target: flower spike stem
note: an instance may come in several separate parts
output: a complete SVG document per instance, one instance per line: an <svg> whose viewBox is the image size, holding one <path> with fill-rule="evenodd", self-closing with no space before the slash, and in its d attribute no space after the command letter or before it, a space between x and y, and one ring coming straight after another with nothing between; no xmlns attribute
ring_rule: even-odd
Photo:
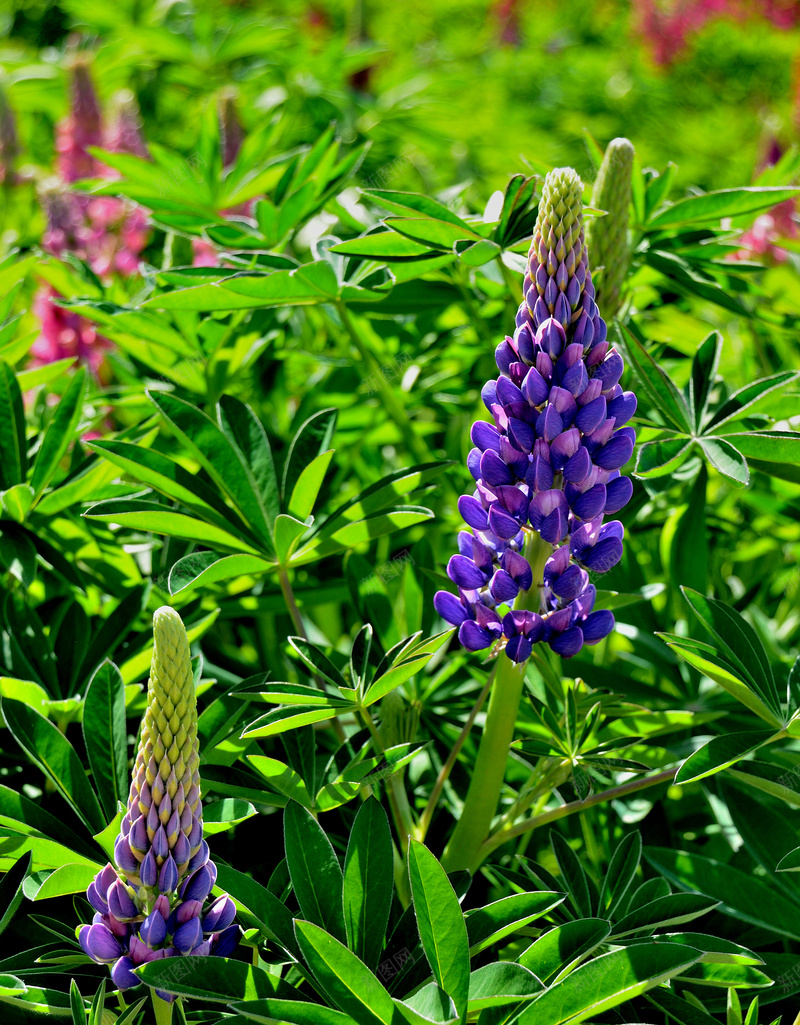
<svg viewBox="0 0 800 1025"><path fill-rule="evenodd" d="M158 996L155 990L151 990L153 1006L156 1020L156 1025L172 1025L173 1008L174 1004L165 1000Z"/></svg>
<svg viewBox="0 0 800 1025"><path fill-rule="evenodd" d="M482 859L479 851L489 835L492 821L496 813L504 781L509 749L513 736L523 690L527 662L515 663L509 658L499 656L483 733L463 811L442 859L442 864L448 872L464 869L474 873ZM524 554L532 568L534 585L529 591L520 593L514 607L524 609L529 605L534 605L527 611L538 611L540 588L535 584L542 581L545 563L552 552L552 545L542 540L535 531L528 533Z"/></svg>

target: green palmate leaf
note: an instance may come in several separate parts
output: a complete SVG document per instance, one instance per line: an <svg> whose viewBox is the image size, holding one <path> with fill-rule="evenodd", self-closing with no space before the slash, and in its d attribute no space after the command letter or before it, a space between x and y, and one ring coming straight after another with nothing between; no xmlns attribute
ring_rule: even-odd
<svg viewBox="0 0 800 1025"><path fill-rule="evenodd" d="M750 966L738 964L731 964L705 963L701 961L675 976L676 980L684 981L698 985L713 986L729 991L741 988L765 988L773 986L773 980L761 971Z"/></svg>
<svg viewBox="0 0 800 1025"><path fill-rule="evenodd" d="M364 195L377 204L384 208L396 213L405 214L412 213L442 221L468 229L469 227L461 218L446 206L433 198L421 194L388 190L370 189L363 189Z"/></svg>
<svg viewBox="0 0 800 1025"><path fill-rule="evenodd" d="M291 507L291 498L302 475L315 460L331 449L331 444L336 426L338 411L332 408L326 408L313 415L301 424L291 442L284 466L282 482L282 493L284 502L289 501L289 511L301 519L305 518Z"/></svg>
<svg viewBox="0 0 800 1025"><path fill-rule="evenodd" d="M289 802L284 813L284 834L286 858L292 885L302 913L305 918L344 942L346 937L342 897L343 873L335 853L325 833L308 810L295 802Z"/></svg>
<svg viewBox="0 0 800 1025"><path fill-rule="evenodd" d="M305 782L298 772L280 760L260 755L247 755L248 760L253 766L267 781L270 785L289 799L298 803L306 808L311 809L314 803L313 796L309 791Z"/></svg>
<svg viewBox="0 0 800 1025"><path fill-rule="evenodd" d="M50 482L56 471L61 460L72 441L83 412L82 407L86 390L86 368L80 367L75 373L57 407L45 433L34 465L30 483L37 497L43 492Z"/></svg>
<svg viewBox="0 0 800 1025"><path fill-rule="evenodd" d="M326 655L315 645L300 637L290 637L289 642L304 664L316 675L320 676L335 687L346 688L347 682L342 674Z"/></svg>
<svg viewBox="0 0 800 1025"><path fill-rule="evenodd" d="M396 231L417 242L436 248L449 250L460 240L469 239L475 241L481 241L481 236L467 225L454 224L448 221L443 221L430 218L409 218L389 217L385 222L389 228Z"/></svg>
<svg viewBox="0 0 800 1025"><path fill-rule="evenodd" d="M57 817L44 810L34 801L8 787L0 786L0 825L19 834L43 837L50 837L64 847L80 853L86 861L97 856L91 845L76 834Z"/></svg>
<svg viewBox="0 0 800 1025"><path fill-rule="evenodd" d="M597 909L592 907L592 899L586 875L580 860L562 835L555 830L551 830L550 841L563 878L567 886L571 900L579 915L583 917L591 917Z"/></svg>
<svg viewBox="0 0 800 1025"><path fill-rule="evenodd" d="M770 874L766 877L770 879L776 865L782 856L793 849L797 842L797 835L792 822L788 820L783 809L776 810L770 802L766 802L740 790L726 785L724 791L734 824L750 854ZM776 886L783 890L789 900L800 903L800 887L794 877L774 876Z"/></svg>
<svg viewBox="0 0 800 1025"><path fill-rule="evenodd" d="M380 958L385 931L388 923L392 896L393 860L391 834L386 814L377 800L371 798L362 805L355 818L348 843L343 876L343 903L348 947L366 964L374 969Z"/></svg>
<svg viewBox="0 0 800 1025"><path fill-rule="evenodd" d="M31 1017L35 1020L40 1016L46 1016L52 1018L68 1019L71 1013L68 993L26 984L24 990L19 991L19 996L0 996L0 1001L13 1007L20 1008L25 1016L24 1020Z"/></svg>
<svg viewBox="0 0 800 1025"><path fill-rule="evenodd" d="M573 967L601 944L610 935L611 925L605 919L591 918L568 922L547 931L526 949L517 960L544 982L568 974Z"/></svg>
<svg viewBox="0 0 800 1025"><path fill-rule="evenodd" d="M207 544L223 550L230 550L258 555L257 549L233 534L217 526L178 512L174 512L164 505L140 499L110 499L91 506L84 514L87 518L120 524L135 529L144 530Z"/></svg>
<svg viewBox="0 0 800 1025"><path fill-rule="evenodd" d="M391 474L365 489L362 493L335 510L321 528L320 532L326 536L341 527L341 521L357 521L372 513L378 512L395 505L397 500L426 485L440 477L444 468L450 464L446 462L435 462L397 471Z"/></svg>
<svg viewBox="0 0 800 1025"><path fill-rule="evenodd" d="M307 524L289 515L282 514L277 517L275 524L275 540L276 556L281 565L286 565L290 560L292 554L301 538L309 529Z"/></svg>
<svg viewBox="0 0 800 1025"><path fill-rule="evenodd" d="M452 1001L450 997L433 982L414 993L404 1001L395 999L394 1003L400 1015L398 1022L406 1021L411 1025L455 1025L459 1020Z"/></svg>
<svg viewBox="0 0 800 1025"><path fill-rule="evenodd" d="M183 439L203 467L236 505L250 527L260 538L269 541L270 529L264 502L259 492L255 475L238 443L247 433L239 423L236 438L234 442L227 430L223 430L204 412L187 402L172 395L147 392L149 398Z"/></svg>
<svg viewBox="0 0 800 1025"><path fill-rule="evenodd" d="M699 443L704 453L715 468L737 486L745 486L749 481L749 470L744 456L732 445L727 440L702 437Z"/></svg>
<svg viewBox="0 0 800 1025"><path fill-rule="evenodd" d="M780 715L781 704L768 656L756 633L747 621L724 603L684 587L683 594L697 615L723 647L723 654L746 674L746 678L759 695L776 715Z"/></svg>
<svg viewBox="0 0 800 1025"><path fill-rule="evenodd" d="M160 453L131 442L104 439L89 443L90 448L100 453L107 460L158 492L224 529L240 526L238 514L226 506L219 493L169 458Z"/></svg>
<svg viewBox="0 0 800 1025"><path fill-rule="evenodd" d="M214 552L204 551L191 553L179 560L170 571L168 579L169 592L173 595L241 577L259 577L275 568L275 564L258 556L242 554L221 557Z"/></svg>
<svg viewBox="0 0 800 1025"><path fill-rule="evenodd" d="M436 982L452 999L460 1019L465 1020L469 988L469 945L466 926L455 891L443 867L424 845L412 839L408 851L408 867L412 898L422 946Z"/></svg>
<svg viewBox="0 0 800 1025"><path fill-rule="evenodd" d="M362 693L370 671L369 660L372 643L373 631L372 626L368 622L357 634L351 649L350 664L351 683Z"/></svg>
<svg viewBox="0 0 800 1025"><path fill-rule="evenodd" d="M287 990L294 992L276 977L257 967L233 959L188 956L179 958L171 957L149 962L135 971L146 985L183 996L196 997L205 1000L225 1003L281 995Z"/></svg>
<svg viewBox="0 0 800 1025"><path fill-rule="evenodd" d="M105 824L105 818L76 752L57 727L29 706L17 701L2 699L2 711L6 724L17 742L33 762L41 769L93 834L102 830Z"/></svg>
<svg viewBox="0 0 800 1025"><path fill-rule="evenodd" d="M627 834L615 850L604 878L600 895L599 909L611 917L613 913L623 902L635 877L641 858L642 843L640 834L638 831Z"/></svg>
<svg viewBox="0 0 800 1025"><path fill-rule="evenodd" d="M420 657L411 659L394 666L386 672L376 677L364 696L363 704L367 706L372 705L393 690L409 679L429 662L432 655L426 654Z"/></svg>
<svg viewBox="0 0 800 1025"><path fill-rule="evenodd" d="M2 506L11 518L18 523L23 523L34 502L34 493L29 484L17 484L0 493L0 499Z"/></svg>
<svg viewBox="0 0 800 1025"><path fill-rule="evenodd" d="M316 705L305 705L298 707L277 708L251 723L242 734L242 739L253 739L277 735L289 730L303 726L329 720L353 710L356 706L348 702L321 701Z"/></svg>
<svg viewBox="0 0 800 1025"><path fill-rule="evenodd" d="M681 436L669 439L646 442L639 447L635 471L636 477L649 478L664 476L674 471L688 457L693 445L693 441L685 436Z"/></svg>
<svg viewBox="0 0 800 1025"><path fill-rule="evenodd" d="M702 746L683 762L675 776L675 783L683 784L707 777L727 768L779 735L771 731L755 731L746 733L728 734L714 738Z"/></svg>
<svg viewBox="0 0 800 1025"><path fill-rule="evenodd" d="M378 260L409 259L427 255L434 251L431 246L414 240L396 231L373 231L358 238L339 243L331 247L331 252Z"/></svg>
<svg viewBox="0 0 800 1025"><path fill-rule="evenodd" d="M345 1013L350 1015L361 1025L392 1025L396 1020L395 1006L390 995L367 966L335 938L313 923L299 920L294 923L297 940L303 955L318 984L332 1003Z"/></svg>
<svg viewBox="0 0 800 1025"><path fill-rule="evenodd" d="M739 944L714 936L682 931L677 933L659 935L658 941L679 944L692 947L703 952L702 963L709 963L759 965L764 963L760 957Z"/></svg>
<svg viewBox="0 0 800 1025"><path fill-rule="evenodd" d="M756 405L766 398L774 391L797 379L799 373L795 371L784 371L772 376L756 381L733 393L715 413L706 426L706 431L714 431L718 433L720 428L733 419L738 419L747 411L754 412Z"/></svg>
<svg viewBox="0 0 800 1025"><path fill-rule="evenodd" d="M789 871L796 871L800 870L800 847L792 850L783 857L776 866L776 871L784 872Z"/></svg>
<svg viewBox="0 0 800 1025"><path fill-rule="evenodd" d="M288 503L288 510L290 514L300 520L305 521L312 511L335 450L330 449L315 457L301 472L294 485Z"/></svg>
<svg viewBox="0 0 800 1025"><path fill-rule="evenodd" d="M800 807L800 774L780 766L754 760L749 760L740 764L734 769L727 770L730 777L759 791L781 799L796 807Z"/></svg>
<svg viewBox="0 0 800 1025"><path fill-rule="evenodd" d="M117 666L106 660L96 671L88 687L84 704L83 734L95 786L107 819L113 818L117 810L117 802L126 802L128 786L127 735L125 705L125 686Z"/></svg>
<svg viewBox="0 0 800 1025"><path fill-rule="evenodd" d="M0 360L0 449L3 453L3 458L0 462L0 487L4 490L25 481L27 466L24 411L21 392L12 368L4 360Z"/></svg>
<svg viewBox="0 0 800 1025"><path fill-rule="evenodd" d="M783 891L778 891L760 879L724 863L698 855L664 848L646 848L644 854L649 863L670 880L686 890L703 893L721 902L723 911L752 924L761 926L785 936L797 938L800 931L797 902L788 901Z"/></svg>
<svg viewBox="0 0 800 1025"><path fill-rule="evenodd" d="M666 420L680 431L691 434L690 416L680 392L669 377L654 361L642 343L626 326L616 324L620 340L635 377L647 395L651 404Z"/></svg>
<svg viewBox="0 0 800 1025"><path fill-rule="evenodd" d="M242 464L249 469L257 494L262 502L268 528L273 527L280 510L280 493L271 449L263 426L250 407L232 396L227 395L222 397L218 405L218 420L221 428L238 450Z"/></svg>
<svg viewBox="0 0 800 1025"><path fill-rule="evenodd" d="M603 1012L645 992L695 963L702 954L688 947L681 950L667 944L649 943L635 945L603 955L578 968L534 1000L518 1019L520 1025L567 1025L595 1018Z"/></svg>
<svg viewBox="0 0 800 1025"><path fill-rule="evenodd" d="M565 895L561 893L542 891L513 894L467 913L466 920L470 952L471 957L491 945L499 942L553 909L564 901Z"/></svg>
<svg viewBox="0 0 800 1025"><path fill-rule="evenodd" d="M798 190L790 187L741 187L732 189L721 190L680 200L670 205L650 219L648 227L654 230L670 229L681 225L706 223L714 226L723 218L751 213L770 208L795 195Z"/></svg>
<svg viewBox="0 0 800 1025"><path fill-rule="evenodd" d="M224 277L218 282L191 287L152 297L145 302L144 306L164 310L219 311L288 305L312 305L331 301L337 297L338 285L331 267L323 260L291 270L282 270L267 274L242 273L234 277Z"/></svg>
<svg viewBox="0 0 800 1025"><path fill-rule="evenodd" d="M758 716L771 725L779 728L783 726L781 718L754 690L750 684L740 678L746 674L715 654L712 649L675 635L660 635L679 656L696 669L717 683Z"/></svg>
<svg viewBox="0 0 800 1025"><path fill-rule="evenodd" d="M757 460L765 464L788 464L793 468L800 465L800 433L780 431L763 431L758 432L726 434L726 440L748 459ZM764 472L780 474L779 467L763 466Z"/></svg>
<svg viewBox="0 0 800 1025"><path fill-rule="evenodd" d="M213 835L217 833L226 831L257 814L255 807L247 801L235 798L227 798L222 800L205 804L203 810L203 823L204 835Z"/></svg>
<svg viewBox="0 0 800 1025"><path fill-rule="evenodd" d="M337 1010L320 1004L292 999L267 998L261 1000L237 1002L231 1003L231 1009L243 1015L247 1021L262 1022L266 1025L273 1025L277 1021L291 1025L359 1025L357 1020Z"/></svg>
<svg viewBox="0 0 800 1025"><path fill-rule="evenodd" d="M28 897L37 901L69 894L84 893L97 874L97 865L70 864L60 866L50 873L35 892L28 892Z"/></svg>
<svg viewBox="0 0 800 1025"><path fill-rule="evenodd" d="M324 557L345 548L349 548L370 542L386 534L410 527L433 518L433 513L427 507L403 506L370 515L361 520L343 525L340 521L316 535L299 551L293 561L297 564Z"/></svg>
<svg viewBox="0 0 800 1025"><path fill-rule="evenodd" d="M671 990L665 987L661 987L646 994L646 999L653 1005L666 1013L670 1022L675 1022L679 1025L719 1025L719 1019L678 996ZM728 1019L730 1025L741 1025L741 1022L732 1021ZM753 1025L757 1025L756 1021Z"/></svg>
<svg viewBox="0 0 800 1025"><path fill-rule="evenodd" d="M709 395L715 381L722 349L722 335L717 331L712 331L703 341L698 348L692 360L691 376L689 388L690 402L696 429L700 429L707 407Z"/></svg>
<svg viewBox="0 0 800 1025"><path fill-rule="evenodd" d="M292 914L283 902L268 889L250 877L221 862L217 862L218 870L217 885L221 891L228 893L235 902L240 913L244 909L270 940L279 945L294 956L300 956L294 933Z"/></svg>
<svg viewBox="0 0 800 1025"><path fill-rule="evenodd" d="M0 882L0 935L5 930L22 902L24 896L23 889L23 884L31 866L31 854L29 853L20 858L12 868L5 874Z"/></svg>
<svg viewBox="0 0 800 1025"><path fill-rule="evenodd" d="M662 926L679 924L690 921L705 914L717 907L719 902L701 895L680 893L663 896L639 907L614 924L611 934L616 938Z"/></svg>
<svg viewBox="0 0 800 1025"><path fill-rule="evenodd" d="M484 966L471 973L469 983L469 1012L513 1003L520 1004L520 998L531 998L544 988L540 980L531 972L519 964L501 961Z"/></svg>

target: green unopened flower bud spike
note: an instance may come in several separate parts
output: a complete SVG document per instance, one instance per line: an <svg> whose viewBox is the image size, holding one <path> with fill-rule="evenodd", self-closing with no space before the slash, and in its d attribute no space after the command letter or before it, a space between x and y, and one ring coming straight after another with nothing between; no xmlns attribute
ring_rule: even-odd
<svg viewBox="0 0 800 1025"><path fill-rule="evenodd" d="M608 144L592 193L592 206L606 212L605 216L598 216L592 219L586 230L586 239L597 296L596 302L606 318L610 318L618 312L621 304L622 289L630 261L630 249L628 239L628 230L634 148L627 138L616 138Z"/></svg>

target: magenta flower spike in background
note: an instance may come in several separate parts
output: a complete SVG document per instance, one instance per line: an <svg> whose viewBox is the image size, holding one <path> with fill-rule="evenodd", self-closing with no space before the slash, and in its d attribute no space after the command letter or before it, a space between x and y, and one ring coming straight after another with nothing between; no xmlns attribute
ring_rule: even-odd
<svg viewBox="0 0 800 1025"><path fill-rule="evenodd" d="M126 812L114 850L115 865L107 864L87 889L87 898L96 912L92 924L80 927L78 941L92 960L110 965L113 981L120 990L140 984L134 968L154 959L191 954L226 956L235 948L239 934L233 901L225 894L208 903L217 875L203 832L197 732L197 712L189 644L182 621L175 611L165 606L154 613L154 647L147 702Z"/></svg>
<svg viewBox="0 0 800 1025"><path fill-rule="evenodd" d="M466 460L476 483L475 491L459 499L459 511L472 532L462 531L447 571L459 594L439 591L433 601L441 616L459 629L459 639L467 649L502 648L513 662L525 662L535 643L544 642L563 657L572 657L586 644L596 644L611 632L615 620L609 611L594 611L596 589L589 576L609 570L622 558L623 524L611 518L631 499L632 483L619 472L634 451L635 431L626 425L636 411L636 397L620 387L624 361L606 338L606 326L595 303L582 222L582 184L573 169L556 169L545 178L515 332L498 345L495 358L501 375L484 386L482 395L493 422L477 421L470 432L474 447Z"/></svg>

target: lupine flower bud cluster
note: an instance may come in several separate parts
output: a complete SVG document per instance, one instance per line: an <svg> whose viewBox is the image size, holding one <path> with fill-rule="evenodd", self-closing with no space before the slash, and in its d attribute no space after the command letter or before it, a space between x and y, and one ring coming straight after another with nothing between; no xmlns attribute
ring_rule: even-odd
<svg viewBox="0 0 800 1025"><path fill-rule="evenodd" d="M595 217L587 227L586 242L595 268L603 267L600 274L595 274L596 299L607 318L613 317L620 308L622 287L629 267L630 255L628 240L629 211L631 200L634 147L627 138L615 138L608 144L592 191L592 206L606 212L604 216Z"/></svg>
<svg viewBox="0 0 800 1025"><path fill-rule="evenodd" d="M619 386L624 361L606 339L606 326L596 306L582 227L582 186L573 169L557 169L545 178L514 337L507 337L495 350L500 376L484 385L482 398L494 421L473 424L468 466L477 484L474 493L460 497L459 511L472 532L461 531L458 541L459 553L451 558L446 571L458 588L458 596L440 590L433 603L444 619L459 627L459 640L469 651L501 646L514 662L524 662L540 640L566 658L575 655L584 644L595 644L609 634L615 622L611 611L593 611L596 590L588 574L609 571L622 557L623 526L619 521L604 522L630 500L633 484L619 472L632 454L636 432L626 425L636 411L636 397ZM543 567L534 580L534 568L526 555L535 544Z"/></svg>
<svg viewBox="0 0 800 1025"><path fill-rule="evenodd" d="M154 647L147 703L126 811L115 846L114 865L108 864L88 887L87 896L96 913L92 924L79 929L80 946L95 962L110 964L112 979L120 990L140 984L132 969L155 959L189 954L228 956L239 941L233 901L225 895L207 903L217 875L203 834L196 705L189 644L181 619L171 608L163 607L154 614Z"/></svg>

